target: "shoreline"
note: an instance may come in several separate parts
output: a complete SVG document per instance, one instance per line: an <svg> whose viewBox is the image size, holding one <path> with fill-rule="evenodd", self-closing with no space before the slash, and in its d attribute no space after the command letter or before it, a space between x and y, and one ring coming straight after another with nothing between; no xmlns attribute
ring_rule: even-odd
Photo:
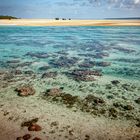
<svg viewBox="0 0 140 140"><path fill-rule="evenodd" d="M0 20L0 26L11 26L9 25L16 26L140 26L140 20L59 20L43 19L14 19L10 20Z"/></svg>

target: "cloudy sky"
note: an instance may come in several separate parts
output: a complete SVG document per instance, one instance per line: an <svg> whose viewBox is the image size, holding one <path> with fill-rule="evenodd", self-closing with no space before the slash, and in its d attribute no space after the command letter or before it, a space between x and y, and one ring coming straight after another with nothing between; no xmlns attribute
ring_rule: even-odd
<svg viewBox="0 0 140 140"><path fill-rule="evenodd" d="M0 0L0 15L10 15L23 18L53 18L57 17L64 18L88 19L99 19L103 18L122 17L140 17L140 0Z"/></svg>

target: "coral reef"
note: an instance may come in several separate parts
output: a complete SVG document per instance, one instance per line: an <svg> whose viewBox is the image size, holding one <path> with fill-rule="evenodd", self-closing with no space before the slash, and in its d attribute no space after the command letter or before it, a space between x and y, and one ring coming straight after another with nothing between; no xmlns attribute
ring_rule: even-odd
<svg viewBox="0 0 140 140"><path fill-rule="evenodd" d="M85 81L86 82L91 81L95 81L95 78L92 76L102 76L102 75L99 71L95 70L89 70L75 69L77 70L73 70L70 74L69 72L65 74L68 76L73 78L74 80L79 81Z"/></svg>
<svg viewBox="0 0 140 140"><path fill-rule="evenodd" d="M31 95L34 95L35 94L35 90L32 86L26 85L22 86L21 86L15 89L16 92L18 92L18 95L24 97Z"/></svg>
<svg viewBox="0 0 140 140"><path fill-rule="evenodd" d="M58 75L57 72L45 72L47 73L43 73L41 77L42 78L54 78Z"/></svg>
<svg viewBox="0 0 140 140"><path fill-rule="evenodd" d="M40 52L35 53L29 52L24 56L27 56L39 58L48 58L49 57L48 53Z"/></svg>
<svg viewBox="0 0 140 140"><path fill-rule="evenodd" d="M67 67L68 68L75 65L79 59L75 57L71 57L69 58L65 56L61 56L60 58L59 56L59 59L55 61L56 60L51 61L50 64L51 65L55 67Z"/></svg>
<svg viewBox="0 0 140 140"><path fill-rule="evenodd" d="M34 118L34 119L27 121L23 122L21 125L21 127L28 127L32 125L33 124L37 123L39 119L40 118Z"/></svg>
<svg viewBox="0 0 140 140"><path fill-rule="evenodd" d="M28 128L29 131L41 131L42 130L41 126L40 126L36 124L31 124Z"/></svg>

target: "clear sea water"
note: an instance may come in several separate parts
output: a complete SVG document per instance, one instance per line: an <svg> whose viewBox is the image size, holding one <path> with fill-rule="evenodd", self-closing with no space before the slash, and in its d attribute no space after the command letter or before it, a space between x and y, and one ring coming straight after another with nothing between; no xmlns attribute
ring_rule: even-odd
<svg viewBox="0 0 140 140"><path fill-rule="evenodd" d="M71 111L75 111L73 113L79 112L83 118L84 114L80 113L86 113L85 118L81 120L88 121L89 126L94 127L87 116L88 115L96 117L103 117L111 119L115 119L115 123L117 119L122 120L125 124L128 120L132 125L130 129L136 126L140 127L140 47L140 27L36 27L0 26L0 98L3 115L4 111L19 117L23 118L27 112L27 118L30 118L28 114L36 114L37 118L40 113L40 120L44 116L50 116L53 121L58 117L62 122L64 124L62 116L66 116L64 120L71 118ZM58 110L67 114L59 116ZM55 103L60 109L52 108ZM65 112L65 107L69 109L70 113ZM67 122L73 122L73 117ZM32 91L36 94L31 96L30 95ZM10 108L15 113L9 112ZM80 115L77 117L73 116L79 120ZM22 98L24 95L30 97ZM111 123L106 120L107 125ZM102 126L103 122L98 124ZM85 126L83 126L84 132L85 130ZM49 124L48 121L46 127ZM6 111L4 109L6 106Z"/></svg>
<svg viewBox="0 0 140 140"><path fill-rule="evenodd" d="M62 51L68 53L67 57L74 57L79 58L79 62L85 59L98 62L102 61L111 63L111 65L106 67L96 66L92 69L101 69L104 75L114 75L114 76L140 80L140 27L23 27L11 26L7 27L1 26L0 29L0 69L11 69L11 67L7 66L7 61L12 60L20 60L20 63L30 61L39 63L39 65L43 65L44 63L48 63L48 66L50 61L58 59L61 54L58 52ZM26 54L28 53L36 54L41 53L52 55L45 58L33 57ZM103 53L108 55L101 58L92 55L98 54L103 54ZM33 66L29 68L38 72L38 66ZM57 67L49 66L53 69ZM61 69L61 67L58 68ZM69 69L64 70L70 70Z"/></svg>

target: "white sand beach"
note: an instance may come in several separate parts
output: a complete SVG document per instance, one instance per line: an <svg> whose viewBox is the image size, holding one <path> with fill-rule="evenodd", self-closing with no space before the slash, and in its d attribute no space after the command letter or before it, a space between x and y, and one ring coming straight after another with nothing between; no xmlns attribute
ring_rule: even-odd
<svg viewBox="0 0 140 140"><path fill-rule="evenodd" d="M12 19L10 20L0 20L0 25L9 25L7 26L11 25L24 26L140 26L140 20L61 20L45 19Z"/></svg>

